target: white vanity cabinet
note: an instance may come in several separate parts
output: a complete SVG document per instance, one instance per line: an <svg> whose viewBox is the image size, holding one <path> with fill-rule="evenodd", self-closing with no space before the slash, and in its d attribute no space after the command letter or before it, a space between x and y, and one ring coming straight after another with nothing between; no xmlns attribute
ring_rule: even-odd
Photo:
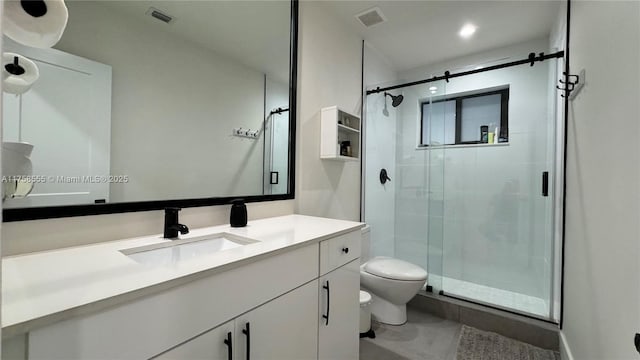
<svg viewBox="0 0 640 360"><path fill-rule="evenodd" d="M307 316L311 321L310 327L316 328L315 316L317 308L318 244L310 245L261 259L148 296L89 315L73 317L64 321L30 331L28 337L28 354L30 360L77 359L148 359L163 353L245 313L266 305L271 301L278 302L295 293L295 289L310 282L313 283L314 298ZM280 321L285 314L277 314L273 321Z"/></svg>
<svg viewBox="0 0 640 360"><path fill-rule="evenodd" d="M320 302L319 310L318 351L318 359L325 360L346 360L359 358L359 285L360 281L359 264L361 235L359 231L320 242L320 258L321 276L319 280Z"/></svg>
<svg viewBox="0 0 640 360"><path fill-rule="evenodd" d="M315 331L303 331L316 328L316 310L318 306L317 280L314 280L255 309L233 320L215 328L153 358L160 360L184 360L188 359L209 360L236 360L269 359L277 360L290 359L302 360L309 359L317 359L317 337Z"/></svg>
<svg viewBox="0 0 640 360"><path fill-rule="evenodd" d="M291 215L294 221L280 219L282 235L267 227L264 243L253 249L275 249L235 261L230 266L205 268L189 275L161 282L150 288L132 288L132 292L104 298L79 307L69 308L29 322L20 323L21 331L11 328L3 345L3 360L106 359L130 359L293 360L321 359L342 360L358 359L358 348L360 224L335 220L343 230L324 230L333 220ZM266 241L279 241L284 238L281 247L273 247ZM157 270L146 266L140 277ZM295 234L301 239L291 242L291 234ZM65 252L60 258L69 259ZM162 273L174 270L167 268Z"/></svg>
<svg viewBox="0 0 640 360"><path fill-rule="evenodd" d="M236 319L236 337L234 355L235 360L255 360L259 359L280 360L308 360L317 359L317 320L316 316L318 304L317 280L313 281L282 296L241 316Z"/></svg>
<svg viewBox="0 0 640 360"><path fill-rule="evenodd" d="M359 354L359 259L353 261L325 275L320 278L321 297L318 342L319 346L318 359L324 360L349 359L358 359Z"/></svg>

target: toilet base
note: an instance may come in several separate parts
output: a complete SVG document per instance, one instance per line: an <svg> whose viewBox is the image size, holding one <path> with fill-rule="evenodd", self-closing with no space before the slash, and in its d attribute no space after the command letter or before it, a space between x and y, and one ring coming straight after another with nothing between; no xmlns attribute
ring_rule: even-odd
<svg viewBox="0 0 640 360"><path fill-rule="evenodd" d="M392 325L401 325L407 322L406 308L406 304L400 305L394 304L378 296L371 292L372 299L371 308L371 312L375 320L381 323Z"/></svg>

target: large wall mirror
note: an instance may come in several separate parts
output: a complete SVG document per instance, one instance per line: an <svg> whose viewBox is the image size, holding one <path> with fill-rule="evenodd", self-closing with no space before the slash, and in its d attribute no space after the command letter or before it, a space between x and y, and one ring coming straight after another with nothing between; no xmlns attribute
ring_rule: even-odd
<svg viewBox="0 0 640 360"><path fill-rule="evenodd" d="M7 194L6 180L3 207L6 221L160 209L166 206L197 206L223 204L238 196L252 202L293 198L297 16L297 1L67 1L68 23L61 39L53 48L32 48L17 43L4 36L3 52L17 53L33 61L39 69L39 80L22 95L3 93L3 153L7 154L26 143L33 145L30 157L32 168L31 184L11 183L16 187L34 186L26 196Z"/></svg>

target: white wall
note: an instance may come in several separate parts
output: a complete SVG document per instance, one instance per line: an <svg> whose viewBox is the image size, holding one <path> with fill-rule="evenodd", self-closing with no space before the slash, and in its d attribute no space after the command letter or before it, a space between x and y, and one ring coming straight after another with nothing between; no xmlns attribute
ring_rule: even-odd
<svg viewBox="0 0 640 360"><path fill-rule="evenodd" d="M364 171L364 221L371 226L370 236L371 240L370 256L394 256L395 210L395 183L398 179L395 172L396 152L396 108L391 107L391 99L387 99L386 113L383 112L385 108L385 98L383 94L371 94L366 97L366 106L364 128L365 138L364 145L364 160L366 165ZM364 66L365 87L369 89L384 85L397 79L397 75L390 64L373 48L367 43L365 47ZM382 168L386 169L392 181L382 185L379 180L379 173Z"/></svg>
<svg viewBox="0 0 640 360"><path fill-rule="evenodd" d="M396 256L429 268L430 273L533 296L549 301L551 288L552 232L550 224L553 193L547 199L541 196L541 173L546 170L554 175L548 147L553 148L553 139L548 138L554 123L547 106L548 92L555 85L548 83L549 67L553 60L533 66L519 66L451 79L448 84L443 81L437 83L439 93L449 96L470 91L508 85L510 90L509 109L509 144L492 146L457 146L416 150L419 130L420 102L428 98L430 84L404 89L405 100L401 106L402 119L399 123L398 138L396 197L397 220L396 229ZM459 66L509 57L514 60L526 57L529 52L548 52L548 39L539 39L520 44L417 69L401 74L404 79L415 80L441 74L446 70L455 71Z"/></svg>
<svg viewBox="0 0 640 360"><path fill-rule="evenodd" d="M55 48L113 66L111 173L115 175L129 175L129 183L111 185L111 202L258 194L262 193L263 140L235 137L231 135L234 127L261 129L264 104L264 74L165 31L160 23L148 17L141 20L115 12L98 2L80 2L69 2L69 22L64 35Z"/></svg>
<svg viewBox="0 0 640 360"><path fill-rule="evenodd" d="M348 112L359 115L361 100L361 57L362 39L333 15L320 2L302 1L300 5L298 95L298 119L296 151L296 213L357 221L360 217L360 162L345 162L320 160L320 108L336 105Z"/></svg>
<svg viewBox="0 0 640 360"><path fill-rule="evenodd" d="M586 70L585 87L570 105L568 130L565 257L564 300L563 352L566 359L569 348L574 360L618 360L637 359L638 355L633 346L634 333L640 332L640 215L640 104L640 3L616 1L573 1L572 5L570 50L571 72L576 74L582 69Z"/></svg>

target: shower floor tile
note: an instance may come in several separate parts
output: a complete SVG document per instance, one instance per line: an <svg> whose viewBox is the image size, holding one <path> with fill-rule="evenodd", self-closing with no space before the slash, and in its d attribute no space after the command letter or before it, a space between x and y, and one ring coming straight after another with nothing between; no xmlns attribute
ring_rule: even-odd
<svg viewBox="0 0 640 360"><path fill-rule="evenodd" d="M462 298L473 301L485 303L510 310L513 310L527 314L545 318L549 318L550 312L548 303L543 299L532 296L514 292L490 287L461 280L444 277L431 276L434 284L441 284L445 294Z"/></svg>

